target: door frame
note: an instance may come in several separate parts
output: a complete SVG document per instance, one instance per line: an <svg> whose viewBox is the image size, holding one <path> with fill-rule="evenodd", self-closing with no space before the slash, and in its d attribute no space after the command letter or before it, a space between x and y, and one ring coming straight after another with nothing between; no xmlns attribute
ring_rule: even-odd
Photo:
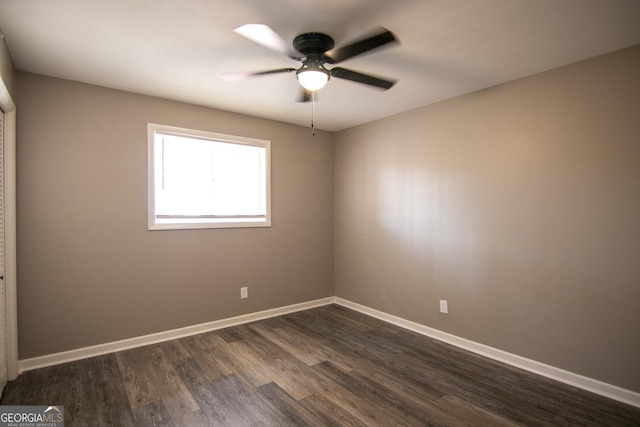
<svg viewBox="0 0 640 427"><path fill-rule="evenodd" d="M5 208L5 257L6 321L8 380L15 380L19 374L18 367L18 332L17 299L17 258L16 213L16 106L0 75L0 113L4 114L4 180L5 186L4 190Z"/></svg>

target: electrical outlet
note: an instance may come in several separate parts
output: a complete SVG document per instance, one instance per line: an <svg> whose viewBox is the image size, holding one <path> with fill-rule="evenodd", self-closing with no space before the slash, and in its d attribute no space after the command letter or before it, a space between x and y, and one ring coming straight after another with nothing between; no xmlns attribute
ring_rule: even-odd
<svg viewBox="0 0 640 427"><path fill-rule="evenodd" d="M443 313L447 314L448 312L448 304L447 300L440 300L440 312Z"/></svg>
<svg viewBox="0 0 640 427"><path fill-rule="evenodd" d="M245 299L248 298L248 287L241 287L240 289L241 299Z"/></svg>

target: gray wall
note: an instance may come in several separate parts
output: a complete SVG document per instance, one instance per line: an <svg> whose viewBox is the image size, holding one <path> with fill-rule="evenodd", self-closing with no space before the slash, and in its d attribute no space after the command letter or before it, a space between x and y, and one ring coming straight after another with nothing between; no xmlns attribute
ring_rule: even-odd
<svg viewBox="0 0 640 427"><path fill-rule="evenodd" d="M14 69L12 59L9 52L4 38L0 38L0 77L7 88L11 94L13 94L14 78Z"/></svg>
<svg viewBox="0 0 640 427"><path fill-rule="evenodd" d="M318 131L312 138L310 129L72 82L17 72L18 144L18 245L19 357L23 359L153 333L325 297L333 295L332 231L333 227L333 134ZM272 140L272 228L171 231L147 231L147 121L262 139ZM240 286L249 286L249 299L240 300Z"/></svg>
<svg viewBox="0 0 640 427"><path fill-rule="evenodd" d="M335 142L335 292L337 296L512 353L640 392L640 336L640 45L338 133ZM439 314L438 300L448 299L450 314Z"/></svg>

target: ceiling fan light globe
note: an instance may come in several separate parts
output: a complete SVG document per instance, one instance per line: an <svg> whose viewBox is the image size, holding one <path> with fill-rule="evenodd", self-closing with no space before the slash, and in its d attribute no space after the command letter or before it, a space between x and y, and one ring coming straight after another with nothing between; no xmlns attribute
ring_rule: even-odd
<svg viewBox="0 0 640 427"><path fill-rule="evenodd" d="M310 91L315 91L320 89L325 86L329 79L329 74L323 71L313 70L301 70L297 75L298 80L301 86L306 89Z"/></svg>

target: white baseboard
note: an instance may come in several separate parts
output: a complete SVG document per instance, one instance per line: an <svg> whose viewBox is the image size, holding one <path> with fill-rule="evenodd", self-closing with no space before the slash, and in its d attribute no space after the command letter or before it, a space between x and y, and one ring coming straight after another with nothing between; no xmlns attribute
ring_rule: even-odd
<svg viewBox="0 0 640 427"><path fill-rule="evenodd" d="M329 297L321 299L282 307L162 332L68 351L18 361L19 372L31 370L134 348L189 336L286 314L335 303L381 320L501 362L628 404L640 408L640 393L625 389L510 353L444 332L337 297Z"/></svg>
<svg viewBox="0 0 640 427"><path fill-rule="evenodd" d="M629 390L597 380L593 379L542 363L460 337L407 320L337 297L335 303L373 317L435 339L527 371L607 397L640 408L640 393Z"/></svg>
<svg viewBox="0 0 640 427"><path fill-rule="evenodd" d="M233 326L282 315L330 304L335 303L335 297L328 297L322 299L276 308L234 317L152 334L67 351L18 361L18 368L20 373L26 371L102 355L115 352L181 338Z"/></svg>

